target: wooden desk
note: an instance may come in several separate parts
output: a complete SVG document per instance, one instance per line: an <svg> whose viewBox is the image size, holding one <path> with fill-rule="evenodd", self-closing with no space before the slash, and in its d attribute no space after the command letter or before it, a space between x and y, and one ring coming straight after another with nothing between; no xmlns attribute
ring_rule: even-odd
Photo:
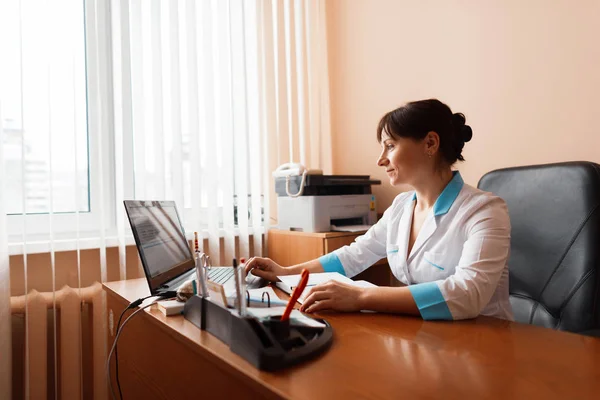
<svg viewBox="0 0 600 400"><path fill-rule="evenodd" d="M419 398L470 399L476 398L499 399L597 399L600 395L600 339L483 317L462 322L425 322L417 318L368 313L348 314L323 314L335 330L334 343L328 352L316 359L292 368L275 373L262 372L231 352L227 346L211 335L198 329L181 316L167 318L152 306L151 311L139 313L126 327L119 341L119 366L124 398L154 399L223 398L241 399L258 398L329 399L347 398L408 399ZM110 327L114 325L120 313L129 302L149 294L145 279L105 283ZM109 331L109 344L113 340Z"/></svg>

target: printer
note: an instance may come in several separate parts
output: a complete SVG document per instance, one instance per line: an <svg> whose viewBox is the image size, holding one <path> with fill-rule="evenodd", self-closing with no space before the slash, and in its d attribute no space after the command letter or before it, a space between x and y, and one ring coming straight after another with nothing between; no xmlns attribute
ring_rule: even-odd
<svg viewBox="0 0 600 400"><path fill-rule="evenodd" d="M377 220L375 198L371 190L371 185L381 184L381 180L371 180L369 175L318 175L305 174L283 177L275 177L275 188L277 195L278 217L278 229L307 232L324 232L334 230L344 230L344 226L373 225Z"/></svg>

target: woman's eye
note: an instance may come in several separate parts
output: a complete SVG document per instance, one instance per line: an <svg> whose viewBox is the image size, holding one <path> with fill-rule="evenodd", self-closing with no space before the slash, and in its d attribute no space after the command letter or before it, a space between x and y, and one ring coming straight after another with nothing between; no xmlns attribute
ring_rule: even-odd
<svg viewBox="0 0 600 400"><path fill-rule="evenodd" d="M394 146L392 144L388 144L387 146L386 144L386 149L389 151L393 150Z"/></svg>

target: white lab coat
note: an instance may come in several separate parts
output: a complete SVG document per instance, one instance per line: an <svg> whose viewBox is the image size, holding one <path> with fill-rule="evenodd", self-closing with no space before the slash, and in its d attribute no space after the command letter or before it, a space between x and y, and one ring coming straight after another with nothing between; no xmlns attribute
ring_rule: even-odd
<svg viewBox="0 0 600 400"><path fill-rule="evenodd" d="M416 195L414 191L403 193L397 196L380 221L354 242L320 258L324 271L336 271L351 277L363 271L380 259L386 257L394 276L400 281L408 285L423 318L427 320L440 319L464 319L484 315L513 320L512 308L509 302L509 274L507 261L509 256L511 228L506 203L499 197L464 184L459 172L454 172L454 177L438 198L422 226L411 252L407 254L413 210L416 203Z"/></svg>

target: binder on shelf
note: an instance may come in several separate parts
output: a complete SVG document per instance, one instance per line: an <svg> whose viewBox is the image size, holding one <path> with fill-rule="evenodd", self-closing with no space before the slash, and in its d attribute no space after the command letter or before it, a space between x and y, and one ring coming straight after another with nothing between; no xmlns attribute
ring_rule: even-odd
<svg viewBox="0 0 600 400"><path fill-rule="evenodd" d="M333 328L324 320L317 320L325 325L317 327L301 324L296 324L293 320L281 321L278 315L265 319L259 319L251 315L241 316L236 312L195 294L186 303L184 307L184 317L198 327L210 333L229 346L232 351L245 359L259 369L267 371L274 371L291 366L315 357L324 352L330 347L333 339Z"/></svg>

